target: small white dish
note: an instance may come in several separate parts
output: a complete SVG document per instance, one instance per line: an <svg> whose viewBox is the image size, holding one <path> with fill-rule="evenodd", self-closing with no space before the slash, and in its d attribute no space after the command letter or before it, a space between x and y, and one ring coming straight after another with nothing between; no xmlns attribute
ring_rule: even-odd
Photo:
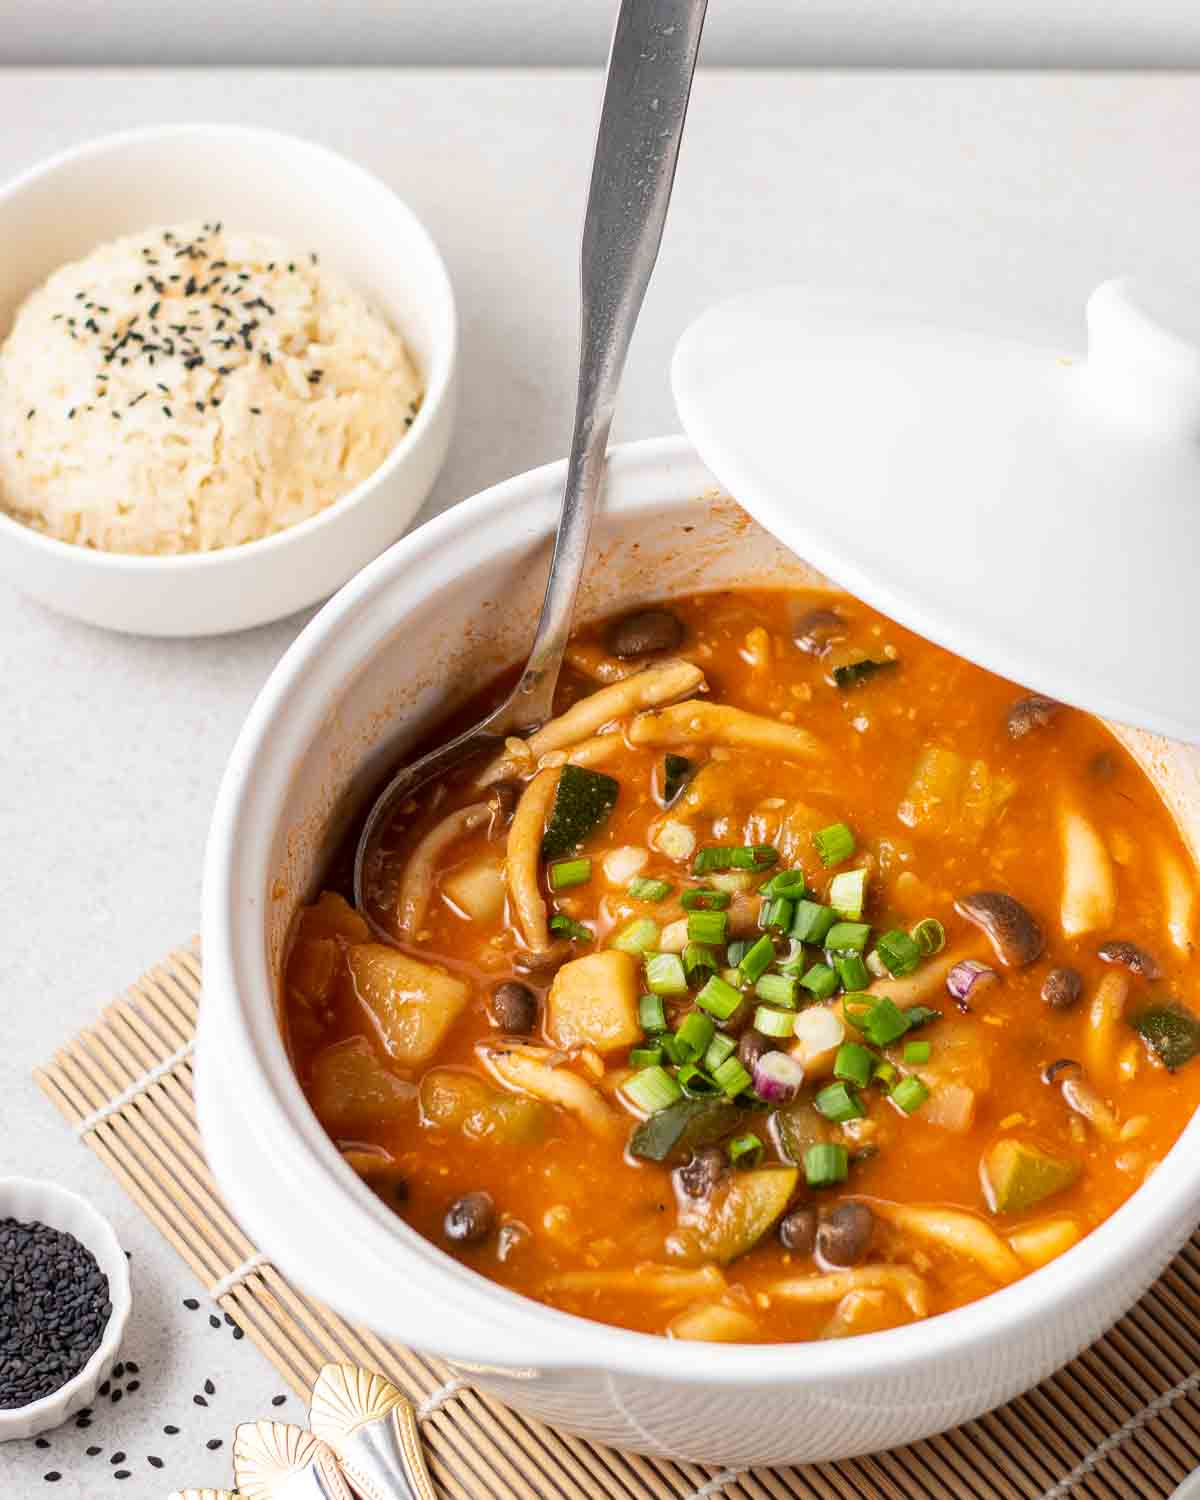
<svg viewBox="0 0 1200 1500"><path fill-rule="evenodd" d="M320 146L273 131L196 123L138 130L83 144L36 166L0 190L0 342L22 300L59 266L82 257L104 242L157 225L210 218L315 251L379 308L405 340L424 380L423 405L407 434L373 475L325 511L267 538L212 552L155 557L103 552L55 540L0 512L0 572L26 593L62 613L116 630L163 636L212 635L243 629L291 614L329 595L402 533L431 490L447 452L454 418L457 359L457 315L448 273L434 242L414 214L385 184L352 162Z"/></svg>
<svg viewBox="0 0 1200 1500"><path fill-rule="evenodd" d="M73 1414L93 1404L97 1390L117 1355L126 1328L131 1307L131 1290L127 1259L110 1224L80 1196L54 1184L17 1177L0 1178L0 1220L11 1217L23 1222L40 1222L74 1236L94 1257L101 1271L107 1276L112 1310L102 1340L82 1370L55 1392L22 1407L0 1410L0 1442L30 1438L60 1425Z"/></svg>

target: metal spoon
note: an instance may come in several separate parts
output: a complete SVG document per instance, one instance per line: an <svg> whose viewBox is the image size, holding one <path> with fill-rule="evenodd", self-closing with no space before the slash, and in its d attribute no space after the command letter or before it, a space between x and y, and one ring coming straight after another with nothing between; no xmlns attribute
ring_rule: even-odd
<svg viewBox="0 0 1200 1500"><path fill-rule="evenodd" d="M499 747L507 737L528 732L549 718L603 480L607 443L625 358L659 248L670 197L707 0L622 0L610 54L581 245L581 314L580 359L574 431L561 512L540 620L524 673L509 698L478 725L398 771L372 807L357 845L354 874L355 903L376 929L365 900L365 873L369 855L395 807L423 784L446 773L465 759Z"/></svg>

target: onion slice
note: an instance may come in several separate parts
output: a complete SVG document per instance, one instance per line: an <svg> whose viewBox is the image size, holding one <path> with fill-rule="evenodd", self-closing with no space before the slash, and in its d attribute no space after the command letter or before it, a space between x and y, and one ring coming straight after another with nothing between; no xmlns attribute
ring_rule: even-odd
<svg viewBox="0 0 1200 1500"><path fill-rule="evenodd" d="M946 988L951 997L958 1003L964 1003L997 981L999 976L996 970L978 960L968 959L957 963L951 968L946 977Z"/></svg>
<svg viewBox="0 0 1200 1500"><path fill-rule="evenodd" d="M785 1052L771 1051L762 1055L755 1063L753 1069L753 1086L758 1096L771 1103L787 1102L794 1098L804 1080L804 1068L800 1062Z"/></svg>

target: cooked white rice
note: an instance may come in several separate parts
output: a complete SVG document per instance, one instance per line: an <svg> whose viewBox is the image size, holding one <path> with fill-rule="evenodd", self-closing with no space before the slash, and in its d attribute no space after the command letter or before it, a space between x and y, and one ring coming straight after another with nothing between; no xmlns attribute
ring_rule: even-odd
<svg viewBox="0 0 1200 1500"><path fill-rule="evenodd" d="M0 353L0 505L18 519L58 539L110 551L158 554L211 550L265 537L323 510L367 478L404 436L419 407L422 385L402 340L353 289L310 257L266 237L197 224L152 230L99 247L85 259L61 268L23 303Z"/></svg>

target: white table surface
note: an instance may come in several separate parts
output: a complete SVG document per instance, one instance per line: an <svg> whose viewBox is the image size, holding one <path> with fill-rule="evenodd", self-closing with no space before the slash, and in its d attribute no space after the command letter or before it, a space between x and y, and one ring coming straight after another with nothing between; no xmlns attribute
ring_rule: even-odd
<svg viewBox="0 0 1200 1500"><path fill-rule="evenodd" d="M202 850L209 810L227 753L250 702L302 619L217 641L167 643L107 635L56 617L1 585L0 1006L0 1170L40 1174L78 1188L111 1216L133 1257L135 1310L124 1353L140 1365L140 1391L98 1412L92 1429L0 1448L0 1489L6 1495L161 1497L178 1485L229 1484L229 1437L234 1423L265 1414L282 1383L256 1351L180 1305L197 1290L185 1269L36 1090L29 1073L129 980L197 928ZM1084 297L1104 277L1134 268L1151 278L1191 272L1200 242L1200 76L930 75L710 72L698 78L664 249L629 362L616 433L628 439L676 428L666 373L673 343L689 319L720 295L781 279L870 287L935 303L978 305L988 321L1077 345ZM313 138L363 161L406 197L440 241L457 288L462 322L463 404L458 439L426 514L433 514L491 482L559 455L566 444L573 396L576 250L600 80L594 73L248 71L0 71L0 178L87 136L148 122L209 119L275 125ZM112 1451L128 1453L129 1480L110 1483ZM191 1401L208 1375L218 1388L205 1411ZM48 1491L41 1476L53 1469L64 1477Z"/></svg>

